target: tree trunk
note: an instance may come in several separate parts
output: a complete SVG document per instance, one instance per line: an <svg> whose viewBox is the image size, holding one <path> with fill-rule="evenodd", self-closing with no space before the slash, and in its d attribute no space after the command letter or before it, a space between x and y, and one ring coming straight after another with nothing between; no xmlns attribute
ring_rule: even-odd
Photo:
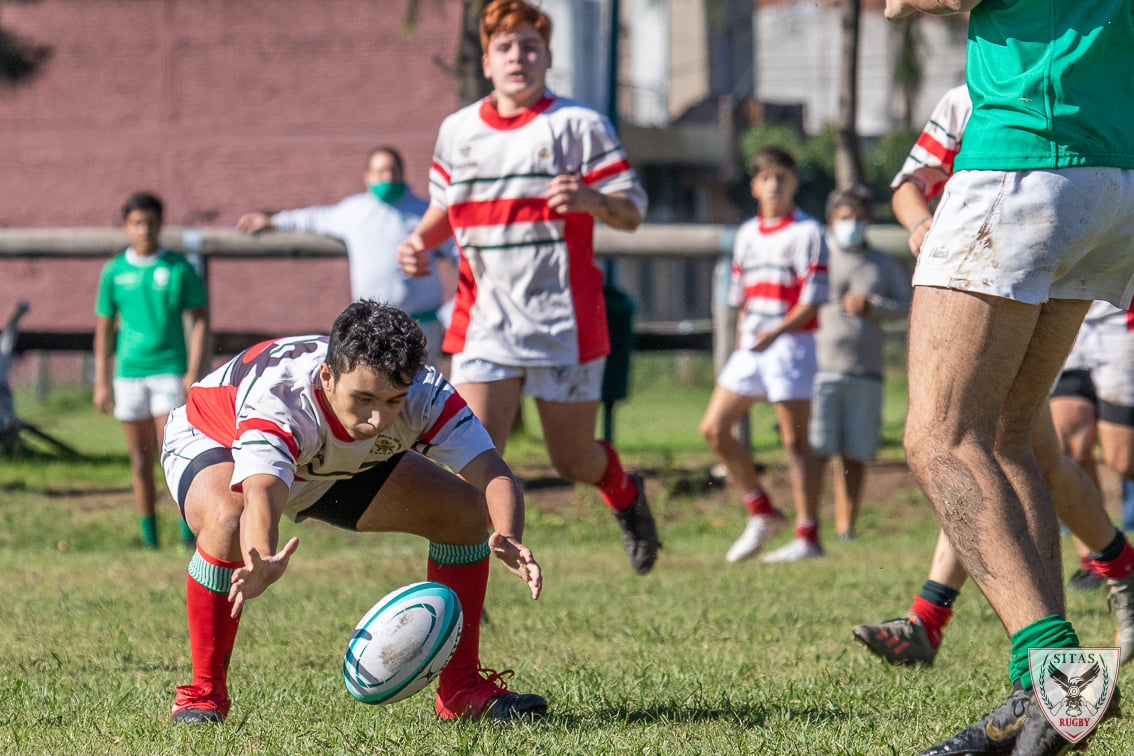
<svg viewBox="0 0 1134 756"><path fill-rule="evenodd" d="M857 84L859 35L861 10L861 0L843 0L841 19L841 71L838 116L838 135L835 159L836 184L838 188L845 188L855 184L863 183L864 173L857 129Z"/></svg>
<svg viewBox="0 0 1134 756"><path fill-rule="evenodd" d="M452 72L457 84L459 104L464 106L482 98L491 92L492 88L491 82L483 76L482 53L479 31L479 18L485 4L484 0L464 0L462 15L462 27L455 61Z"/></svg>

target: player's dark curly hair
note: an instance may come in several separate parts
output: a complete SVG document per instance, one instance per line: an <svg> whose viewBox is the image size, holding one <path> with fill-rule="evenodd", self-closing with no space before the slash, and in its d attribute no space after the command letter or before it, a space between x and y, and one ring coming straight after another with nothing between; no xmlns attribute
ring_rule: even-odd
<svg viewBox="0 0 1134 756"><path fill-rule="evenodd" d="M392 306L365 299L351 304L337 317L332 328L325 362L336 378L362 365L388 378L403 388L410 385L427 360L427 340L420 327L407 313Z"/></svg>

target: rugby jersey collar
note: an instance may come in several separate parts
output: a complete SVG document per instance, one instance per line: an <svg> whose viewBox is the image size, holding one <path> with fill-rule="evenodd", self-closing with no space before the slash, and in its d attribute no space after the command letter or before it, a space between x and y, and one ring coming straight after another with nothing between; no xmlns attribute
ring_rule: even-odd
<svg viewBox="0 0 1134 756"><path fill-rule="evenodd" d="M482 120L489 126L498 130L512 130L517 129L529 123L539 115L547 110L554 101L555 97L549 93L544 95L531 106L513 116L507 117L501 116L493 104L490 96L484 98L481 102L479 113Z"/></svg>
<svg viewBox="0 0 1134 756"><path fill-rule="evenodd" d="M314 386L313 390L318 406L334 436L338 441L350 443L355 441L334 414L325 397L324 392L321 386Z"/></svg>
<svg viewBox="0 0 1134 756"><path fill-rule="evenodd" d="M757 214L759 233L768 234L782 230L793 223L795 219L795 208L790 213L772 223L768 223L762 215Z"/></svg>

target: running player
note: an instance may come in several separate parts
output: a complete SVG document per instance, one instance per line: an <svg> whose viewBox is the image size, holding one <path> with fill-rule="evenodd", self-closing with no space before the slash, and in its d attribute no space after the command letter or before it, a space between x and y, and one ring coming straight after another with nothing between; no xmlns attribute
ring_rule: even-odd
<svg viewBox="0 0 1134 756"><path fill-rule="evenodd" d="M445 337L444 350L453 355L449 376L502 453L523 394L535 398L552 466L567 480L596 486L619 524L632 569L643 575L653 567L660 546L641 477L625 470L613 446L594 437L603 370L609 347L601 274L593 259L592 234L595 220L625 231L638 227L646 210L647 198L608 121L596 111L546 90L551 22L545 13L522 0L496 0L483 9L480 24L484 74L494 83L493 94L447 117L440 128L430 173L431 204L415 230L398 249L402 268L410 275L428 275L430 268L426 252L454 235L460 252L460 275L453 316Z"/></svg>
<svg viewBox="0 0 1134 756"><path fill-rule="evenodd" d="M162 458L171 492L198 541L188 571L186 595L194 682L178 688L171 713L174 723L221 723L229 711L228 665L243 608L281 577L299 543L295 537L277 552L278 524L284 513L298 522L311 518L350 530L408 532L430 539L427 578L451 587L461 603L465 623L452 660L441 674L434 707L441 718L506 718L544 713L547 704L540 696L509 692L498 673L481 669L478 656L480 619L489 571L488 554L493 553L529 586L533 599L540 596L541 570L522 541L524 507L521 487L459 395L432 367L425 367L426 343L420 327L404 311L365 300L351 304L336 320L330 337L301 336L262 343L240 354L193 386L186 404L171 412ZM488 537L489 517L497 530Z"/></svg>

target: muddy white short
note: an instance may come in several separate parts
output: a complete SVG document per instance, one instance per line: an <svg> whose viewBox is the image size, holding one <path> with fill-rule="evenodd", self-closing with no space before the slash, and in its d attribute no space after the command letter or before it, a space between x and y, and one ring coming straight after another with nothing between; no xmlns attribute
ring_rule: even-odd
<svg viewBox="0 0 1134 756"><path fill-rule="evenodd" d="M934 286L987 294L1035 305L1051 299L1103 299L1125 309L1134 294L1134 169L1077 167L1054 170L1010 171L971 170L958 172L949 180L918 259L913 280L914 286Z"/></svg>
<svg viewBox="0 0 1134 756"><path fill-rule="evenodd" d="M469 359L457 354L452 356L448 380L455 386L466 383L488 383L513 378L521 378L523 382L523 395L537 399L558 402L575 402L596 401L600 399L603 375L606 359L602 358L578 365L560 366L508 366L477 358Z"/></svg>

